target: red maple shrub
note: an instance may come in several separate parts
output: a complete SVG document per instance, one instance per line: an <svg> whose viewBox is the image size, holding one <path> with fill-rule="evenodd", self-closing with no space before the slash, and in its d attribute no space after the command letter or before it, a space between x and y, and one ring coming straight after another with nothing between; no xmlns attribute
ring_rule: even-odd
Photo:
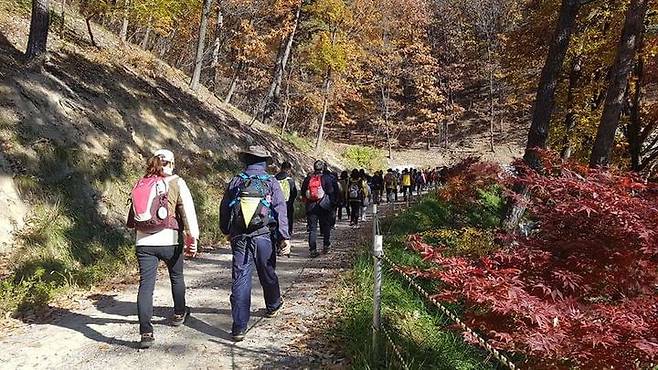
<svg viewBox="0 0 658 370"><path fill-rule="evenodd" d="M648 366L658 360L658 193L655 186L644 182L633 174L598 171L572 164L556 165L546 158L548 173L541 175L527 168L522 170L523 176L520 180L530 188L529 213L539 226L529 237L515 235L515 245L480 258L448 257L442 251L446 247L427 245L419 235L409 237L408 247L440 266L434 269L406 271L425 278L441 280L446 287L437 294L442 300L461 300L466 306L466 317L474 327L490 338L494 346L528 355L527 368L616 368L629 369Z"/></svg>
<svg viewBox="0 0 658 370"><path fill-rule="evenodd" d="M452 205L460 208L476 201L478 194L478 190L486 188L495 184L499 183L503 180L501 167L497 164L489 162L483 162L477 157L468 157L455 165L447 169L443 177L444 186L438 189L438 196Z"/></svg>

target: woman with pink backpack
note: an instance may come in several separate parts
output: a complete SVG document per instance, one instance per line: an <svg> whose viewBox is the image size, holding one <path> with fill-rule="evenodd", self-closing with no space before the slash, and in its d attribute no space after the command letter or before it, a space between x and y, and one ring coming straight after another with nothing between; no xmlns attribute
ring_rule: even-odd
<svg viewBox="0 0 658 370"><path fill-rule="evenodd" d="M161 148L148 159L146 173L133 188L131 195L131 206L126 226L136 229L136 253L139 265L140 279L137 301L142 348L149 348L154 343L153 327L151 323L153 312L153 294L159 261L164 261L167 266L171 283L174 306L174 313L171 319L171 326L182 326L190 311L185 302L185 285L183 271L184 255L195 256L197 249L197 241L200 236L194 204L190 191L183 179L173 174L175 163L173 152Z"/></svg>

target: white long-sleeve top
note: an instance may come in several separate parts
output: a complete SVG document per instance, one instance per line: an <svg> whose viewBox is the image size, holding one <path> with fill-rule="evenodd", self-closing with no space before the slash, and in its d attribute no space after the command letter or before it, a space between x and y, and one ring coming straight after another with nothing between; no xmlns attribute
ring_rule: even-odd
<svg viewBox="0 0 658 370"><path fill-rule="evenodd" d="M170 205L174 206L169 208L177 212L182 212L183 224L179 227L185 230L197 241L199 237L199 228L194 203L189 189L184 180L177 176L171 176L164 179L169 186L170 192ZM136 233L136 246L166 246L177 245L182 242L179 238L179 230L166 229L153 234L149 234L138 231ZM177 199L171 199L172 196ZM172 191L175 189L179 191Z"/></svg>

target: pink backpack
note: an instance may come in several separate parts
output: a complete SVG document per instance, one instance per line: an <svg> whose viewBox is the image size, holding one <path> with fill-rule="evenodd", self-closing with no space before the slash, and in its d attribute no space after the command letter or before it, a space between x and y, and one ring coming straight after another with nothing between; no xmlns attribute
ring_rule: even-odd
<svg viewBox="0 0 658 370"><path fill-rule="evenodd" d="M127 224L128 228L134 228L139 231L151 234L156 233L165 229L178 229L178 224L174 215L169 215L168 204L169 204L168 197L169 186L164 177L144 177L137 182L133 188L131 194L131 206Z"/></svg>

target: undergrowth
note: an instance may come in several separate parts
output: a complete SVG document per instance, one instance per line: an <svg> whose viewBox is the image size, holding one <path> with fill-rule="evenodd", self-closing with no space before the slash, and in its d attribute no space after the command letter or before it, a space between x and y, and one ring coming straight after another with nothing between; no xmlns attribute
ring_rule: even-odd
<svg viewBox="0 0 658 370"><path fill-rule="evenodd" d="M125 160L121 152L112 154L109 160L77 149L43 144L31 145L37 154L34 159L17 150L8 154L10 160L21 165L21 173L13 179L22 198L31 205L31 211L24 228L16 234L16 244L11 254L11 273L0 282L0 310L20 314L29 311L37 311L48 304L55 297L72 289L86 289L114 277L127 276L137 268L134 253L134 236L124 226L130 189L141 174L142 164ZM225 237L220 233L216 199L221 199L227 171L234 171L235 163L213 162L203 158L189 163L183 163L180 172L192 192L202 233L201 245L213 245ZM17 140L28 140L30 132L20 132Z"/></svg>
<svg viewBox="0 0 658 370"><path fill-rule="evenodd" d="M285 133L281 136L283 140L291 144L301 151L304 152L308 152L313 149L313 145L308 139L298 135L295 131L292 133Z"/></svg>
<svg viewBox="0 0 658 370"><path fill-rule="evenodd" d="M448 328L452 323L434 308L430 306L396 273L385 269L382 290L382 319L407 362L415 369L493 369L498 365L490 360L482 350L465 343L460 334ZM383 344L383 337L377 360L373 359L372 346L373 262L366 246L356 258L353 269L344 279L344 288L340 295L343 311L335 329L351 359L353 368L400 368L390 346ZM398 265L425 268L430 266L420 255L405 250L406 235L448 227L456 221L449 206L433 196L428 196L401 214L382 223L382 229L386 235L385 254ZM431 291L437 288L437 282L424 281L420 284ZM461 314L461 306L454 304L449 306L452 311Z"/></svg>
<svg viewBox="0 0 658 370"><path fill-rule="evenodd" d="M351 146L344 150L342 154L343 159L346 161L348 166L352 168L363 168L372 171L384 169L385 165L384 156L382 152L378 149L371 147L355 145L356 146Z"/></svg>

